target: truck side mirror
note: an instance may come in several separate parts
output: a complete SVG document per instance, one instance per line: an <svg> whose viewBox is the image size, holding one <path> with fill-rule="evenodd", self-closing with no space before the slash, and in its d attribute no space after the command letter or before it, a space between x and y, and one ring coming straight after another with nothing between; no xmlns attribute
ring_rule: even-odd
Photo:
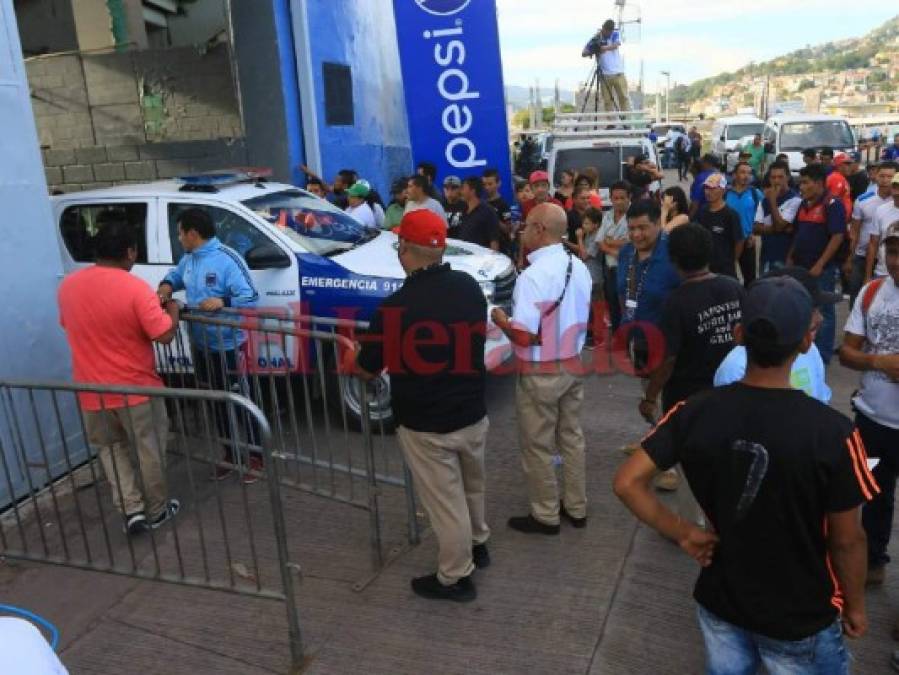
<svg viewBox="0 0 899 675"><path fill-rule="evenodd" d="M251 249L246 253L245 258L248 267L252 270L277 269L289 268L291 264L289 257L279 248L271 244L262 244Z"/></svg>

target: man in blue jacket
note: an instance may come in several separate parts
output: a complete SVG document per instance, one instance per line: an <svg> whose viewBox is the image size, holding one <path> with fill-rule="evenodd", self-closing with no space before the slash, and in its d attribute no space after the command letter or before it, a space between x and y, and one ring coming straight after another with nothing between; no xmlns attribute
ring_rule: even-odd
<svg viewBox="0 0 899 675"><path fill-rule="evenodd" d="M254 286L247 266L238 253L221 243L215 235L215 225L209 213L201 208L190 208L181 213L178 219L178 238L185 252L178 265L167 274L158 288L160 299L165 303L175 291L186 290L187 306L207 312L217 312L225 307L251 308L256 306L259 296ZM195 323L191 328L195 370L198 380L215 390L231 390L248 396L250 392L244 372L246 334L243 330ZM227 410L217 409L216 422L219 435L223 438L231 438ZM231 468L216 467L213 478L220 481L231 473ZM258 471L262 466L261 457L250 455L248 469ZM233 443L225 448L225 461L235 464L239 463L231 451ZM249 442L260 437L251 423L248 428ZM256 475L244 472L243 479L246 483L256 482Z"/></svg>

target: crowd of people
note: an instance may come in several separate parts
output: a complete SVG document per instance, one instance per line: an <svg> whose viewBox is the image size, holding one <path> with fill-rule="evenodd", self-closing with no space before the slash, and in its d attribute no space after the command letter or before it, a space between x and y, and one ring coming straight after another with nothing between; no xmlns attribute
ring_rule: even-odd
<svg viewBox="0 0 899 675"><path fill-rule="evenodd" d="M695 592L710 672L753 672L762 664L771 672L848 673L849 657L842 636L859 637L866 632L865 586L884 583L899 457L899 183L892 160L867 168L863 189L856 158L823 150L807 154L797 185L783 157L766 166L749 154L728 173L708 154L694 164L690 199L679 187L637 187L624 179L608 186L609 204L602 203L593 170L565 172L554 191L548 174L538 170L516 185L515 215L498 250L512 251L519 270L511 315L495 307L489 319L511 342L517 365L516 404L522 466L528 498L527 513L507 518L510 530L530 535L558 536L562 520L577 528L587 527L586 445L579 419L585 396L583 350L600 346L623 352L643 386L636 412L652 425L650 435L624 449L630 456L617 473L613 489L637 517L678 543L703 566ZM444 204L405 210L397 231L407 284L384 305L404 308L402 330L415 332L418 323L444 324L449 340L431 341L416 355L444 367L426 374L412 368L401 345L363 342L357 364L365 377L390 372L401 444L439 541L437 572L411 581L414 592L426 598L466 601L476 598L475 571L490 565L484 498L488 410L484 400L484 364L464 369L454 359L483 349L483 332L452 330L457 323L476 324L487 308L475 285L441 262L452 220L447 205L460 201L469 215L483 202L466 178L458 198L456 180L444 182ZM862 372L861 387L853 396L854 421L832 409L827 367L836 353L846 367ZM836 307L845 292L853 298L841 348L836 348ZM673 511L656 498L653 487L678 492ZM454 303L434 307L436 289L453 288ZM384 325L375 319L371 334L378 336Z"/></svg>
<svg viewBox="0 0 899 675"><path fill-rule="evenodd" d="M515 180L513 205L502 199L500 173L445 177L439 193L435 166L421 161L415 174L395 180L388 205L354 171L341 171L330 185L311 175L307 187L369 227L392 228L399 236L397 255L408 279L384 301L360 343L354 364L361 378L389 372L398 440L439 544L437 572L412 580L412 590L425 598L467 601L476 598L475 571L490 566L484 454L489 427L484 356L489 305L477 281L442 262L448 238L455 237L509 255L519 269L511 313L493 307L488 329L507 336L517 364L516 409L528 512L508 518L509 529L526 535L559 536L562 521L577 529L588 526L586 440L579 419L585 400L584 352L602 347L623 357L643 388L635 413L652 425L649 435L624 449L630 455L615 476L614 490L636 516L676 542L702 565L695 594L711 672L751 672L762 663L771 672L849 672L843 636L858 637L866 631L864 584L884 583L899 462L899 177L892 159L868 168L860 179L856 158L823 150L808 153L796 187L788 163L740 161L727 173L710 154L693 162L690 195L677 186L663 188L661 171L645 158L632 158L622 180L600 187L595 167L562 173L556 187L546 171ZM59 290L60 318L72 348L76 380L87 382L118 382L127 363L135 384L158 385L151 343L171 341L179 316L171 293L185 288L189 304L205 311L254 306L259 298L242 257L218 241L208 212L191 208L178 216L179 238L186 254L154 292L128 273L136 258L136 234L113 213L98 220L97 265L66 277ZM117 484L112 492L129 533L159 526L178 513L179 502L168 497L159 438L147 430L166 415L144 399L95 401L82 395L88 433ZM826 368L837 351L843 365L863 373L853 398L854 422L831 408ZM209 335L198 325L194 342L237 370L243 331ZM262 468L262 457L235 458L225 447L211 477L219 479L235 467L250 483ZM836 350L836 289L839 277L852 305L841 348ZM397 309L404 337L426 325L429 339L385 340L385 312ZM657 499L653 487L678 492L674 511ZM140 461L143 491L129 463L134 456ZM216 386L234 390L240 383L222 380Z"/></svg>

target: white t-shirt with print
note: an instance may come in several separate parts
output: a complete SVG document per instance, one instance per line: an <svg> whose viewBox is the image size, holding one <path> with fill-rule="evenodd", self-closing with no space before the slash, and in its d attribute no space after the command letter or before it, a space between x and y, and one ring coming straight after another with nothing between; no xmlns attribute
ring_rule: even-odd
<svg viewBox="0 0 899 675"><path fill-rule="evenodd" d="M881 237L881 241L877 256L876 266L874 272L875 276L887 276L887 271L885 261L885 247L883 243L883 236L887 227L893 223L899 221L899 208L896 207L892 199L889 202L882 205L875 211L874 230L872 233L876 233Z"/></svg>
<svg viewBox="0 0 899 675"><path fill-rule="evenodd" d="M862 307L868 284L861 290L846 325L846 332L865 338L864 353L883 355L899 353L899 289L891 277L886 277L865 315ZM854 399L855 406L863 414L877 423L895 429L899 429L899 382L894 381L881 371L867 371L862 374L860 391Z"/></svg>

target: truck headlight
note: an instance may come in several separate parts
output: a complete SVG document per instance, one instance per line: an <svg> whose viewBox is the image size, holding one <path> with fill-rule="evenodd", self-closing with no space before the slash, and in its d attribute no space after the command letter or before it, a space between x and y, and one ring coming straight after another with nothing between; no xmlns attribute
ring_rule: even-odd
<svg viewBox="0 0 899 675"><path fill-rule="evenodd" d="M480 281L479 284L484 295L488 302L492 304L495 294L495 282L491 281Z"/></svg>

